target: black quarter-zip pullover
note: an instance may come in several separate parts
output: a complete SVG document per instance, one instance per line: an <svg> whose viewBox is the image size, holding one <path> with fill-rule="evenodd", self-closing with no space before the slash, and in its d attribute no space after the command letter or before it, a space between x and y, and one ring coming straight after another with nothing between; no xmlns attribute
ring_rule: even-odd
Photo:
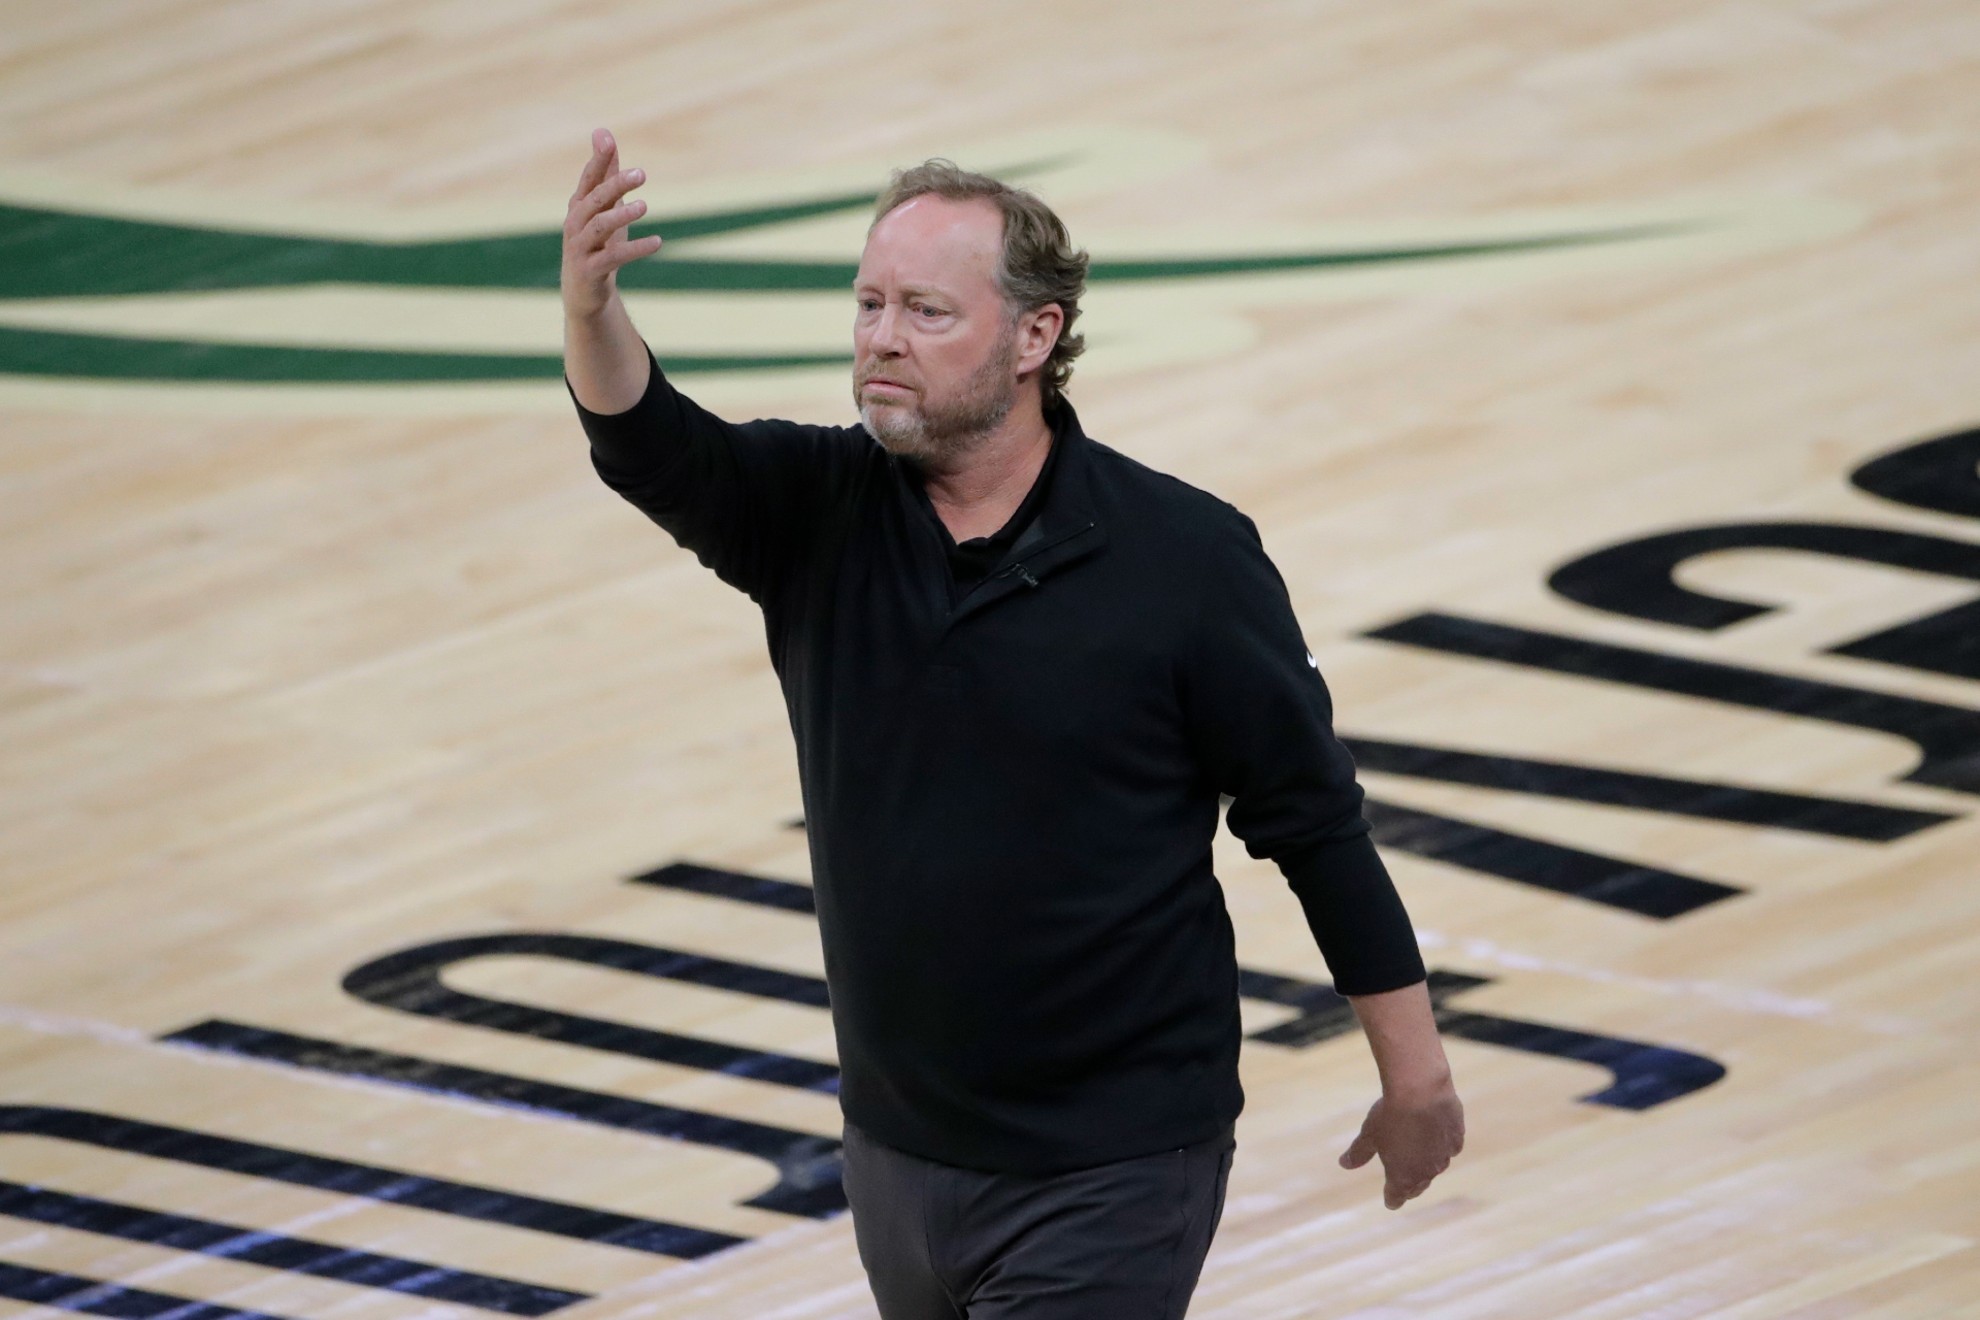
<svg viewBox="0 0 1980 1320"><path fill-rule="evenodd" d="M652 360L646 393L628 412L604 416L576 405L599 477L758 606L794 734L846 1117L885 1143L945 1164L1018 1173L1056 1172L1204 1141L1238 1116L1240 1024L1233 933L1211 862L1221 794L1231 799L1225 819L1253 858L1272 858L1288 880L1342 994L1378 993L1425 979L1408 916L1369 838L1352 761L1332 732L1330 697L1253 521L1222 499L1087 437L1069 403L1049 411L1054 447L995 567L975 584L953 587L948 538L909 465L861 428L720 419L678 393Z"/></svg>
<svg viewBox="0 0 1980 1320"><path fill-rule="evenodd" d="M907 473L917 504L937 527L942 539L951 573L951 601L953 605L1000 562L1004 552L1029 523L1050 484L1060 447L1055 439L1048 443L1047 455L1027 494L1002 527L988 535L955 542L927 494L924 480L916 480L912 472Z"/></svg>

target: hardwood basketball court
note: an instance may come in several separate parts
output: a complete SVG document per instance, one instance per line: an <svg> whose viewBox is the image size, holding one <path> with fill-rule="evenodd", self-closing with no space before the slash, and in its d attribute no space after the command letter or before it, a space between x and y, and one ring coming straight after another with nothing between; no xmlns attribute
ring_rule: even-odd
<svg viewBox="0 0 1980 1320"><path fill-rule="evenodd" d="M839 1112L790 733L755 609L597 481L559 375L558 226L596 125L613 129L668 246L621 281L636 322L688 393L729 415L849 421L850 269L886 170L939 153L1037 186L1096 260L1073 396L1093 436L1227 498L1257 521L1333 692L1383 850L1417 925L1469 1124L1466 1151L1423 1198L1385 1212L1378 1170L1335 1165L1377 1091L1372 1064L1278 873L1220 835L1218 868L1239 933L1248 1098L1227 1206L1194 1317L1980 1317L1980 603L1980 12L1960 3L1039 5L8 4L0 5L0 477L10 572L0 674L0 1313L241 1319L870 1317L835 1170Z"/></svg>

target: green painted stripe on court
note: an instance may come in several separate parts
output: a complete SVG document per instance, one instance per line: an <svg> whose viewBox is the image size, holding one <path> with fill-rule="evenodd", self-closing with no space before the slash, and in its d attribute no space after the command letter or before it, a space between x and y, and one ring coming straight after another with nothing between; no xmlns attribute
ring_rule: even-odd
<svg viewBox="0 0 1980 1320"><path fill-rule="evenodd" d="M0 374L79 380L269 383L365 384L563 380L562 354L505 354L263 345L123 337L0 327ZM671 354L660 355L661 366L671 373L729 373L850 364L846 353L722 354Z"/></svg>

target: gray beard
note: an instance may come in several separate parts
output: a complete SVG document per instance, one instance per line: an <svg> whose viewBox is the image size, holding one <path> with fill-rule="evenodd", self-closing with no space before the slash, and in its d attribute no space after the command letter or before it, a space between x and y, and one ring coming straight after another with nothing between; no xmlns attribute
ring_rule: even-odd
<svg viewBox="0 0 1980 1320"><path fill-rule="evenodd" d="M982 365L969 378L956 398L931 406L925 403L909 411L855 400L865 429L888 451L926 467L947 468L1005 420L1016 402L1017 384L1009 373L1015 347L1014 327L1001 337Z"/></svg>

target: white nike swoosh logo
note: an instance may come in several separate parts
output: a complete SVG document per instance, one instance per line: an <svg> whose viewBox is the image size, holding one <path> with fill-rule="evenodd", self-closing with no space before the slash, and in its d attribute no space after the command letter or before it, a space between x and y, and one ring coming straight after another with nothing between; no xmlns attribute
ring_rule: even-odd
<svg viewBox="0 0 1980 1320"><path fill-rule="evenodd" d="M1309 649L1306 654L1306 660L1309 665L1317 670L1318 668L1317 660Z"/></svg>

